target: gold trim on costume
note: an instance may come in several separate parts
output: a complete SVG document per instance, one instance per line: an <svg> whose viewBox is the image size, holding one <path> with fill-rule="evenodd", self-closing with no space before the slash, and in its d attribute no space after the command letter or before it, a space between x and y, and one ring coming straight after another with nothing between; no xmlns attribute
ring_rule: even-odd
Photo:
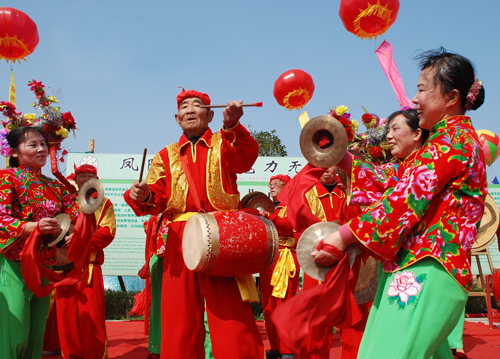
<svg viewBox="0 0 500 359"><path fill-rule="evenodd" d="M112 236L115 236L116 232L116 222L114 209L114 205L110 202L110 205L103 214L103 211L107 201L110 200L105 197L103 203L95 213L96 222L99 226L104 227L108 227Z"/></svg>
<svg viewBox="0 0 500 359"><path fill-rule="evenodd" d="M146 178L146 182L150 185L155 183L162 178L166 177L166 172L165 165L163 162L159 153L157 153L154 158Z"/></svg>
<svg viewBox="0 0 500 359"><path fill-rule="evenodd" d="M186 210L186 205L188 189L188 184L180 159L180 149L178 143L175 143L168 146L167 147L170 165L171 181L170 185L171 187L171 193L165 213L167 215L178 213L184 213Z"/></svg>
<svg viewBox="0 0 500 359"><path fill-rule="evenodd" d="M308 202L310 208L313 214L319 218L322 222L326 222L327 220L326 215L318 195L316 188L316 186L313 187L313 188L306 192L305 196Z"/></svg>
<svg viewBox="0 0 500 359"><path fill-rule="evenodd" d="M237 210L239 205L240 197L239 193L235 194L229 194L224 190L222 177L221 154L222 137L220 131L212 135L212 145L209 150L207 161L207 183L206 181L208 199L214 208L220 211L225 210Z"/></svg>
<svg viewBox="0 0 500 359"><path fill-rule="evenodd" d="M273 286L272 296L279 298L284 298L286 294L288 287L288 282L289 278L295 277L296 273L296 267L293 256L291 252L290 248L283 248L279 250L280 255L273 271L271 282L271 286Z"/></svg>

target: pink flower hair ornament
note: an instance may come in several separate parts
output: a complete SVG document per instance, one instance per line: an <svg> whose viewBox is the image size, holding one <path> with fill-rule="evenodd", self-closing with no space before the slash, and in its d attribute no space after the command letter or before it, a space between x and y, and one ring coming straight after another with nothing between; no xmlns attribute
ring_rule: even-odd
<svg viewBox="0 0 500 359"><path fill-rule="evenodd" d="M482 87L482 81L479 81L476 77L469 91L467 97L467 101L465 107L465 109L469 111L472 107Z"/></svg>

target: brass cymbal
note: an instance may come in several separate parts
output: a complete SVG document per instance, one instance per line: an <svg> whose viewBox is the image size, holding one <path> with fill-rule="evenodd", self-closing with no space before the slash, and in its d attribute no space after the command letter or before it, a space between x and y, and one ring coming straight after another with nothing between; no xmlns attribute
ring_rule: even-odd
<svg viewBox="0 0 500 359"><path fill-rule="evenodd" d="M97 179L91 179L85 183L79 191L78 200L78 204L81 211L85 214L89 214L93 213L101 206L104 199L104 188L101 182ZM95 199L94 194L98 194Z"/></svg>
<svg viewBox="0 0 500 359"><path fill-rule="evenodd" d="M61 228L60 232L56 235L46 235L45 239L45 243L49 242L48 245L50 247L54 246L64 238L70 228L71 222L69 215L65 213L62 213L53 218L58 221L61 226Z"/></svg>
<svg viewBox="0 0 500 359"><path fill-rule="evenodd" d="M315 262L313 256L312 258L311 253L323 238L332 233L339 230L340 226L339 224L332 222L320 222L308 227L303 233L298 242L296 251L299 264L306 274L312 278L321 281L325 281L325 275L331 268L331 266L323 266Z"/></svg>
<svg viewBox="0 0 500 359"><path fill-rule="evenodd" d="M486 197L485 204L484 213L480 223L480 226L477 233L477 238L475 242L472 247L473 250L479 250L486 249L493 241L494 236L499 224L499 210L492 196L488 193Z"/></svg>
<svg viewBox="0 0 500 359"><path fill-rule="evenodd" d="M330 116L322 115L313 118L307 122L301 132L300 139L300 144L301 152L308 162L315 166L323 168L328 168L335 165L344 157L348 143L347 135L343 126L339 121ZM319 144L324 138L328 139L329 143L321 148Z"/></svg>
<svg viewBox="0 0 500 359"><path fill-rule="evenodd" d="M255 191L249 193L242 198L240 202L241 208L252 208L260 210L264 210L270 213L274 213L275 211L274 204L272 200L265 194L261 192Z"/></svg>

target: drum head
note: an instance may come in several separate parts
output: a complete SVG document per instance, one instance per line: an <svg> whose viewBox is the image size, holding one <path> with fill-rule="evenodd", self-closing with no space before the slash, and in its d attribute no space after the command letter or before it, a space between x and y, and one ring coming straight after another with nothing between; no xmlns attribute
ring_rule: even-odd
<svg viewBox="0 0 500 359"><path fill-rule="evenodd" d="M61 213L54 218L58 221L61 226L61 228L60 232L56 235L47 235L45 238L45 243L49 242L48 243L48 246L51 247L55 245L59 242L65 237L67 233L70 228L71 222L69 215L65 213Z"/></svg>
<svg viewBox="0 0 500 359"><path fill-rule="evenodd" d="M312 278L321 281L325 281L325 275L331 268L331 266L323 266L315 262L311 254L320 241L321 239L334 232L339 230L340 226L339 224L331 222L321 222L313 225L306 229L299 239L296 251L299 264L304 270L304 272Z"/></svg>
<svg viewBox="0 0 500 359"><path fill-rule="evenodd" d="M249 193L242 198L240 202L240 206L243 210L243 208L251 208L259 210L264 210L270 213L274 213L275 210L273 201L265 194L261 192L254 191Z"/></svg>
<svg viewBox="0 0 500 359"><path fill-rule="evenodd" d="M485 206L484 212L477 235L477 239L471 248L474 250L480 250L485 249L493 242L494 236L499 224L499 210L492 196L488 193L486 197Z"/></svg>
<svg viewBox="0 0 500 359"><path fill-rule="evenodd" d="M346 131L341 123L332 117L325 115L315 117L306 123L301 132L300 139L300 147L303 155L309 163L315 166L323 168L328 168L337 164L344 156L347 148L348 142ZM328 140L326 144L320 147L320 143L326 138Z"/></svg>
<svg viewBox="0 0 500 359"><path fill-rule="evenodd" d="M193 271L198 272L203 271L207 266L211 255L211 251L208 245L210 240L210 224L206 214L200 213L190 217L186 223L183 234L182 245L183 258L187 268Z"/></svg>
<svg viewBox="0 0 500 359"><path fill-rule="evenodd" d="M361 262L361 265L359 274L358 281L355 288L354 296L358 304L364 304L374 300L377 291L378 285L378 261L370 256L365 263Z"/></svg>

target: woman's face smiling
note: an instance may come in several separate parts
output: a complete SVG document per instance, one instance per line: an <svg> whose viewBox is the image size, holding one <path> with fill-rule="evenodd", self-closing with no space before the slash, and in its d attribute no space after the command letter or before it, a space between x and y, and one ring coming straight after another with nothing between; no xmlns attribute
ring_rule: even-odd
<svg viewBox="0 0 500 359"><path fill-rule="evenodd" d="M404 116L400 114L393 118L389 125L389 130L387 134L387 141L390 147L392 155L400 159L404 159L414 151L421 147L421 131L419 128L415 133L409 125L408 125Z"/></svg>
<svg viewBox="0 0 500 359"><path fill-rule="evenodd" d="M33 132L26 132L23 142L20 143L17 149L11 149L11 156L17 158L19 165L23 165L27 166L36 171L40 169L45 166L48 154L48 148L45 140L39 133Z"/></svg>
<svg viewBox="0 0 500 359"><path fill-rule="evenodd" d="M420 75L417 87L418 88L417 92L412 101L416 106L416 110L418 111L419 123L420 128L431 129L436 124L447 117L447 110L446 106L448 102L447 96L442 94L440 83L434 84L435 70L434 68L427 68L422 71Z"/></svg>

